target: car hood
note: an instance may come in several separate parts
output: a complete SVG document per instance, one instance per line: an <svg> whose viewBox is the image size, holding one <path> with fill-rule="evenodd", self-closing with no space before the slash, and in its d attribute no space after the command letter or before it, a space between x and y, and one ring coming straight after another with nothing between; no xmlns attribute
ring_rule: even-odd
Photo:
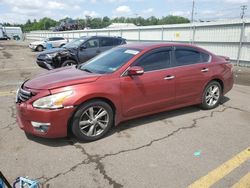
<svg viewBox="0 0 250 188"><path fill-rule="evenodd" d="M44 44L46 42L42 41L33 41L35 42L31 42L30 44L35 45Z"/></svg>
<svg viewBox="0 0 250 188"><path fill-rule="evenodd" d="M43 56L47 54L54 53L59 52L57 53L64 51L68 51L73 52L77 51L75 49L65 48L51 48L53 49L49 49L39 53L38 56L41 56L39 55Z"/></svg>
<svg viewBox="0 0 250 188"><path fill-rule="evenodd" d="M100 74L90 73L78 69L74 66L69 66L71 67L65 67L57 69L55 69L39 75L32 79L27 81L24 86L27 88L40 90L45 89L53 89L68 86L85 83L88 83L96 81L101 75Z"/></svg>
<svg viewBox="0 0 250 188"><path fill-rule="evenodd" d="M38 55L50 54L51 53L59 52L67 50L68 49L62 48L51 48L53 49L49 49L39 53Z"/></svg>

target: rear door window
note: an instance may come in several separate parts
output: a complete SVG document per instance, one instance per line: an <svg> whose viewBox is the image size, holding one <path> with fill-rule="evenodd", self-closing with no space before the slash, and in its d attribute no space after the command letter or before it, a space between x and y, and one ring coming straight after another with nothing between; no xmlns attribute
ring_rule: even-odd
<svg viewBox="0 0 250 188"><path fill-rule="evenodd" d="M54 37L54 40L64 40L64 38L60 37Z"/></svg>
<svg viewBox="0 0 250 188"><path fill-rule="evenodd" d="M177 66L187 65L199 63L203 62L202 58L201 57L201 53L198 51L191 49L176 49L175 52L176 67Z"/></svg>
<svg viewBox="0 0 250 188"><path fill-rule="evenodd" d="M120 45L122 42L122 40L120 39L115 39L117 38L113 39L114 43L114 46Z"/></svg>
<svg viewBox="0 0 250 188"><path fill-rule="evenodd" d="M210 55L205 53L201 52L201 57L203 62L209 62L210 60Z"/></svg>
<svg viewBox="0 0 250 188"><path fill-rule="evenodd" d="M114 46L113 45L113 38L101 38L100 41L100 47Z"/></svg>
<svg viewBox="0 0 250 188"><path fill-rule="evenodd" d="M53 37L49 38L48 37L48 41L54 41L56 39Z"/></svg>

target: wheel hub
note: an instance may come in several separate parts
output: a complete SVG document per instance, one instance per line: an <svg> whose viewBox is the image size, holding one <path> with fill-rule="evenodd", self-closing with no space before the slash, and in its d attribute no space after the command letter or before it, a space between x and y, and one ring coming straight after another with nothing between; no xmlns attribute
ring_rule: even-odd
<svg viewBox="0 0 250 188"><path fill-rule="evenodd" d="M218 86L216 85L211 85L207 90L205 99L207 104L207 105L212 106L216 104L218 102L220 94L220 90Z"/></svg>
<svg viewBox="0 0 250 188"><path fill-rule="evenodd" d="M83 113L80 119L79 124L80 129L83 134L87 136L96 136L102 133L106 128L109 122L109 116L107 112L103 107L97 106L95 107L90 107L86 110Z"/></svg>

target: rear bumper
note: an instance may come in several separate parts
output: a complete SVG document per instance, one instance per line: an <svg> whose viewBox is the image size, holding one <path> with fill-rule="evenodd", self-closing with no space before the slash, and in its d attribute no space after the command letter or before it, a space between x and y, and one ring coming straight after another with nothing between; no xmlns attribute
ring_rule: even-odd
<svg viewBox="0 0 250 188"><path fill-rule="evenodd" d="M38 65L39 66L45 69L50 70L55 68L50 64L45 61L39 60L36 61L36 62Z"/></svg>
<svg viewBox="0 0 250 188"><path fill-rule="evenodd" d="M228 74L226 74L226 79L224 80L224 84L223 95L224 95L230 91L233 87L234 81L234 75L232 72Z"/></svg>
<svg viewBox="0 0 250 188"><path fill-rule="evenodd" d="M68 122L71 116L74 111L74 107L55 110L42 110L33 108L32 105L24 103L20 103L22 104L16 104L16 109L17 113L16 117L19 127L28 133L36 136L48 138L54 138L65 137L67 136L68 126ZM31 122L40 122L50 124L48 129L46 132L42 132L33 127Z"/></svg>

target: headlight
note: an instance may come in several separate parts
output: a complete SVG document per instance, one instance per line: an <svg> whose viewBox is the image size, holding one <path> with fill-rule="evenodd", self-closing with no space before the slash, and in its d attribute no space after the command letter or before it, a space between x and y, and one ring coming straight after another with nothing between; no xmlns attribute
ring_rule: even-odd
<svg viewBox="0 0 250 188"><path fill-rule="evenodd" d="M59 55L67 55L71 53L68 51L63 51L59 53L61 54Z"/></svg>
<svg viewBox="0 0 250 188"><path fill-rule="evenodd" d="M54 58L57 54L57 52L54 53L46 54L46 58L49 59L50 59Z"/></svg>
<svg viewBox="0 0 250 188"><path fill-rule="evenodd" d="M39 99L34 102L33 103L33 107L43 109L54 109L63 108L63 103L65 99L73 94L73 91L67 91L59 93L44 97Z"/></svg>

